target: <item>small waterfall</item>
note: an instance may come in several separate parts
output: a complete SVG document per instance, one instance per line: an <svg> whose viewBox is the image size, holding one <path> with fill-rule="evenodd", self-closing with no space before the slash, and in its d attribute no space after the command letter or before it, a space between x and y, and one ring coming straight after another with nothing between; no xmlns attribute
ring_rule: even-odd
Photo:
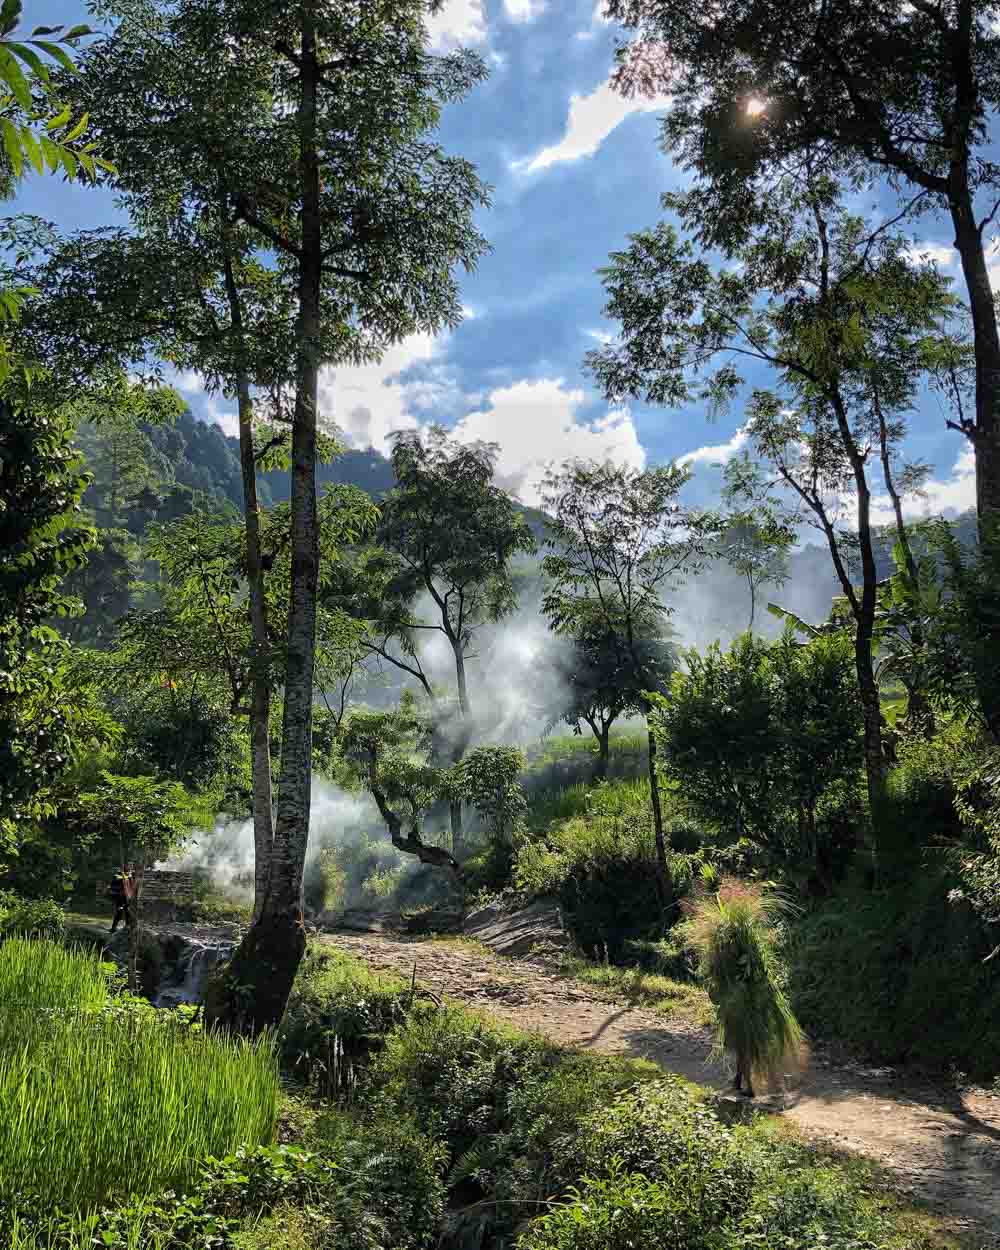
<svg viewBox="0 0 1000 1250"><path fill-rule="evenodd" d="M154 1001L157 1007L173 1007L183 1003L195 1004L202 1001L205 985L213 970L228 959L234 948L234 943L218 942L210 943L191 938L186 938L180 955L170 975L161 985Z"/></svg>

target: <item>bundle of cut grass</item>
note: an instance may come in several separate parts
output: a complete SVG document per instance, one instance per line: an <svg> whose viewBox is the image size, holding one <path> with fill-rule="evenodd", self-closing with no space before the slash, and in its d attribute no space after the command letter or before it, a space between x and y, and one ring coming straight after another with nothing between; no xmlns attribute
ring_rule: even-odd
<svg viewBox="0 0 1000 1250"><path fill-rule="evenodd" d="M753 1076L770 1080L803 1061L804 1035L779 984L773 953L775 917L790 904L759 885L726 878L715 892L684 905L688 916L679 927L680 935L698 957L700 974L718 1013L717 1055L731 1054L735 1061L735 1087L753 1097Z"/></svg>

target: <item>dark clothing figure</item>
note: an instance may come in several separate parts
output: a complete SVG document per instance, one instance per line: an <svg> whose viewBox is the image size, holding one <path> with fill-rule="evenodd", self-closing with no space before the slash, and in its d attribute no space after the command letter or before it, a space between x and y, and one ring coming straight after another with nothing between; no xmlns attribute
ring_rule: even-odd
<svg viewBox="0 0 1000 1250"><path fill-rule="evenodd" d="M131 922L129 904L129 898L130 892L127 887L130 880L124 872L117 872L113 878L110 889L114 911L111 929L112 935L116 930L120 920L124 919L127 928Z"/></svg>

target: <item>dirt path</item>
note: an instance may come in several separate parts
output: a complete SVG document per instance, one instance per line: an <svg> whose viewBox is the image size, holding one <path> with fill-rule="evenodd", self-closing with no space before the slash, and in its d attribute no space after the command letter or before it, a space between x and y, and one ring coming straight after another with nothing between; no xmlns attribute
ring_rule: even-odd
<svg viewBox="0 0 1000 1250"><path fill-rule="evenodd" d="M898 1071L832 1063L819 1053L795 1090L780 1100L761 1099L763 1108L781 1113L813 1137L825 1139L837 1148L863 1153L891 1170L901 1191L933 1206L959 1232L972 1233L976 1246L1000 1250L1000 1095L920 1084ZM664 1068L704 1084L722 1088L728 1078L721 1069L706 1062L712 1041L707 1030L693 1023L602 1000L581 983L562 977L538 961L505 959L458 943L438 943L380 934L339 932L324 939L378 969L410 976L416 963L418 984L566 1045L652 1060Z"/></svg>

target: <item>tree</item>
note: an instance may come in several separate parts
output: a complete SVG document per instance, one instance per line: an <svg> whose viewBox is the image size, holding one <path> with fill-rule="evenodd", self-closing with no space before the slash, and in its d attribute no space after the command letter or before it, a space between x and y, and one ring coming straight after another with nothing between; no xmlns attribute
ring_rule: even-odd
<svg viewBox="0 0 1000 1250"><path fill-rule="evenodd" d="M190 826L187 816L190 804L183 786L175 782L160 782L149 776L123 777L104 772L95 790L79 794L76 818L81 824L100 830L103 835L119 838L123 864L134 863L134 892L128 926L129 949L128 962L128 988L133 993L138 991L137 966L141 935L141 911L143 879L146 868L165 858L181 845Z"/></svg>
<svg viewBox="0 0 1000 1250"><path fill-rule="evenodd" d="M700 177L707 191L700 237L707 245L729 251L762 219L773 182L814 148L824 149L842 177L886 178L891 186L910 195L904 214L940 206L950 217L971 311L975 361L975 412L947 423L967 437L974 448L981 543L991 538L990 514L1000 511L1000 334L986 256L987 232L1000 202L1000 169L990 155L991 124L1000 99L1000 37L995 0L793 0L788 5L765 0L724 0L707 14L678 0L607 0L607 13L639 32L634 44L620 49L617 82L621 89L670 92L673 104L664 126L664 144ZM1000 710L991 707L986 714L995 738L1000 730Z"/></svg>
<svg viewBox="0 0 1000 1250"><path fill-rule="evenodd" d="M631 690L636 691L646 718L652 705L648 695L662 688L662 674L655 671L640 641L672 610L665 600L666 593L703 560L710 521L678 503L678 494L691 474L675 465L639 471L613 465L577 460L549 473L544 483L543 504L550 520L543 569L551 584L541 606L554 631L571 635L598 628L616 640ZM656 770L656 743L649 729L649 773L657 857L657 890L664 909L671 903L668 862Z"/></svg>
<svg viewBox="0 0 1000 1250"><path fill-rule="evenodd" d="M398 708L388 712L357 710L351 712L344 725L341 736L341 753L371 795L385 823L394 847L418 858L420 862L450 869L457 879L461 880L461 866L456 857L444 847L424 841L422 822L430 808L453 792L453 781L448 772L431 763L433 724L418 711L412 698L405 697Z"/></svg>
<svg viewBox="0 0 1000 1250"><path fill-rule="evenodd" d="M703 240L725 248L755 222L776 172L819 146L837 155L845 176L853 166L917 192L908 210L938 204L949 212L968 292L975 333L977 389L975 422L960 423L976 448L980 515L1000 506L1000 342L985 253L985 237L1000 189L1000 173L984 151L991 139L988 119L1000 100L1000 80L995 71L1000 44L994 0L926 0L902 6L887 0L799 0L777 7L768 0L726 0L707 18L674 0L608 0L608 13L640 32L636 44L619 50L618 85L624 90L669 89L675 101L663 134L666 144L680 153L710 189L717 211L705 217ZM649 52L655 40L662 56L636 55L643 44ZM977 199L985 199L987 211L977 209Z"/></svg>
<svg viewBox="0 0 1000 1250"><path fill-rule="evenodd" d="M46 622L55 614L73 611L74 602L61 591L62 578L85 561L94 533L82 520L79 503L87 482L65 418L32 401L31 395L18 401L0 399L0 707L0 840L14 844L19 822L45 813L47 788L85 744L86 714L63 679L68 646Z"/></svg>
<svg viewBox="0 0 1000 1250"><path fill-rule="evenodd" d="M486 718L480 710L478 717L470 698L466 662L472 646L485 627L508 617L516 602L509 563L519 554L535 550L534 538L511 498L494 483L496 444L462 445L434 426L427 433L397 434L391 458L397 485L382 500L376 542L380 550L364 552L355 564L353 581L332 582L339 603L366 621L366 649L414 677L433 700L436 694L421 662L419 638L442 634L453 656L457 693L457 724L450 724L439 701L436 733L450 763L458 763ZM461 803L458 798L451 804L452 852L460 861L463 853ZM419 595L429 599L425 612L416 608Z"/></svg>
<svg viewBox="0 0 1000 1250"><path fill-rule="evenodd" d="M733 842L746 838L766 846L773 835L780 799L780 783L775 761L777 755L774 680L767 644L748 632L735 640L728 652L723 653L717 641L702 654L692 650L686 656L685 669L674 674L668 693L655 695L651 726L664 761L664 770L671 780L679 783L684 797L702 815L719 824Z"/></svg>
<svg viewBox="0 0 1000 1250"><path fill-rule="evenodd" d="M582 625L576 635L554 636L533 661L529 683L536 709L546 717L546 732L561 720L580 734L581 722L588 726L598 743L598 759L595 776L606 778L609 761L609 737L612 726L622 716L642 714L642 693L631 685L632 667L626 659L618 636L596 623ZM656 689L667 683L676 663L675 649L667 639L653 635L638 638L636 645L641 658L643 671L653 676Z"/></svg>
<svg viewBox="0 0 1000 1250"><path fill-rule="evenodd" d="M782 586L789 578L788 555L795 541L794 532L766 495L751 490L750 508L735 511L727 519L726 528L720 540L721 555L727 564L746 581L750 599L749 632L754 628L758 590L765 585ZM744 452L740 461L729 461L724 470L730 500L738 497L754 479Z"/></svg>
<svg viewBox="0 0 1000 1250"><path fill-rule="evenodd" d="M873 639L878 583L872 532L868 453L884 433L891 456L897 451L918 381L956 351L941 326L953 308L946 284L932 265L909 263L904 239L881 228L873 233L839 205L835 186L808 171L802 180L788 180L772 193L767 214L735 253L739 267L717 272L667 223L634 237L627 252L614 254L603 276L611 297L607 312L622 321L624 339L587 356L609 399L631 395L678 405L698 395L718 405L728 403L744 383L736 363L746 359L767 365L778 387L753 391L746 428L758 453L773 468L778 482L823 534L854 622L858 689L864 711L869 799L874 813L881 800L884 777L880 703L874 667ZM705 210L703 196L665 196L663 202L697 231ZM740 489L759 496L761 485L751 466ZM861 586L855 586L853 573L860 566Z"/></svg>
<svg viewBox="0 0 1000 1250"><path fill-rule="evenodd" d="M471 167L423 139L446 103L461 96L485 73L481 61L465 53L437 59L423 54L425 0L399 0L375 15L361 2L333 5L307 0L289 17L253 0L225 6L215 0L193 0L180 6L138 5L90 62L91 80L102 101L103 117L122 140L144 131L203 174L193 195L182 194L185 221L210 223L216 257L222 256L225 351L215 369L249 418L246 382L270 384L271 417L290 430L292 570L285 655L281 780L265 906L233 961L229 983L255 986L250 1013L232 1008L250 1030L277 1021L302 952L301 883L308 827L318 562L315 473L319 437L318 372L322 364L353 358L362 343L377 355L398 336L457 323L460 306L451 266L472 265L485 246L471 215L487 196ZM251 266L247 245L257 248L253 263L273 278L286 320L271 338L274 364L246 351L253 319L234 317L233 286ZM160 147L146 142L148 182L159 178ZM152 110L155 126L136 125L136 104ZM244 483L249 487L253 457L244 450Z"/></svg>

